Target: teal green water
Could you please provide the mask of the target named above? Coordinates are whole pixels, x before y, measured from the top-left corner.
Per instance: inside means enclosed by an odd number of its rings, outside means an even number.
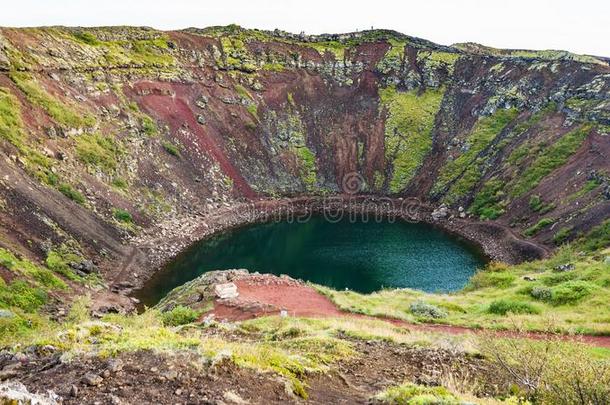
[[[184,252],[146,284],[136,295],[145,304],[150,306],[155,304],[172,289],[210,270],[242,268],[263,273],[284,274],[337,289],[348,289],[366,293],[386,288],[412,288],[430,292],[447,292],[461,289],[478,267],[484,265],[485,259],[471,246],[460,240],[426,224],[414,224],[403,222],[351,222],[347,219],[333,224],[320,217],[314,217],[306,223],[279,222],[253,225],[233,230],[196,244]]]

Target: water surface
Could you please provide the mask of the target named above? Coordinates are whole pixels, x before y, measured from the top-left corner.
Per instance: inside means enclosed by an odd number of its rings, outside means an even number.
[[[185,283],[210,270],[242,268],[263,273],[284,274],[337,289],[348,289],[366,293],[386,288],[412,288],[430,292],[447,292],[461,289],[478,267],[482,266],[485,260],[481,254],[469,244],[427,224],[413,224],[400,221],[392,222],[358,221],[353,223],[346,219],[333,224],[320,216],[311,218],[307,223],[278,222],[252,225],[236,229],[197,243],[182,253],[144,286],[136,295],[146,305],[153,305],[174,288]]]

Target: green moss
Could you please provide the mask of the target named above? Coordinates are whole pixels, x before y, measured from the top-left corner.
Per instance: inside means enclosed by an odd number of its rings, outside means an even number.
[[[11,271],[21,275],[32,281],[37,285],[46,289],[63,289],[67,288],[66,284],[59,278],[52,273],[49,269],[39,266],[24,258],[18,258],[11,252],[6,249],[0,248],[0,264]]]
[[[92,134],[85,134],[81,135],[76,138],[76,151],[78,159],[87,165],[97,168],[105,172],[111,172],[115,170],[118,164],[118,161],[124,152],[120,144],[113,138],[109,136],[103,136],[97,133]]]
[[[246,107],[249,113],[257,120],[258,120],[258,108],[256,104],[255,103],[251,103]],[[257,125],[253,126],[256,127],[256,126]]]
[[[65,244],[63,244],[48,251],[45,263],[48,268],[56,272],[73,281],[83,281],[82,277],[77,275],[71,265],[73,264],[82,262],[84,259],[80,253],[76,249],[72,248]]]
[[[448,73],[452,74],[455,63],[460,58],[461,54],[457,53],[444,52],[440,51],[419,51],[417,54],[417,59],[418,63],[423,64],[427,70],[435,70],[441,68],[446,69]]]
[[[254,59],[247,49],[245,43],[243,36],[239,35],[220,36],[220,40],[224,56],[224,65],[229,68],[240,70],[247,73],[256,71],[257,67]]]
[[[162,145],[165,151],[172,155],[176,157],[181,157],[181,153],[179,147],[176,145],[168,141],[163,141]]]
[[[379,91],[381,104],[386,108],[388,114],[385,124],[385,147],[386,159],[393,163],[391,179],[389,183],[391,192],[396,193],[404,189],[412,179],[432,146],[432,131],[436,115],[440,107],[444,94],[442,90],[428,90],[419,95],[416,90],[405,92],[399,92],[393,87],[388,87]]]
[[[21,116],[21,111],[19,103],[16,97],[11,94],[6,88],[0,88],[0,139],[4,139],[22,151],[24,147],[24,141],[23,124]]]
[[[390,387],[375,396],[375,399],[384,403],[396,405],[459,405],[465,403],[442,386],[423,386],[408,382],[401,385]]]
[[[313,190],[316,184],[317,179],[316,160],[314,153],[310,149],[305,146],[295,148],[296,153],[301,163],[301,177],[303,180],[307,189],[309,190]]]
[[[235,84],[234,86],[237,94],[241,97],[247,100],[252,100],[252,97],[247,89],[243,86],[239,84]]]
[[[46,92],[34,78],[27,73],[17,72],[10,72],[10,78],[25,95],[30,102],[46,111],[52,119],[61,125],[72,128],[92,127],[95,123],[95,119],[93,116],[79,113],[76,108],[59,101],[57,97],[52,96]]]
[[[69,38],[74,40],[82,46],[95,48],[103,50],[102,55],[95,63],[96,66],[112,67],[128,65],[147,68],[147,67],[164,68],[175,66],[175,61],[173,57],[169,52],[168,37],[164,35],[148,39],[110,40],[111,41],[102,40],[95,35],[95,32],[90,31],[74,32]]]
[[[44,184],[54,185],[58,182],[57,175],[51,171],[52,163],[50,159],[40,153],[36,148],[29,145],[24,129],[24,124],[21,117],[21,107],[18,99],[14,96],[6,89],[0,87],[0,140],[6,141],[15,147],[21,156],[21,161],[25,166],[26,171]]]
[[[568,160],[581,146],[590,131],[590,126],[582,126],[564,135],[550,146],[539,150],[530,166],[525,169],[516,182],[511,192],[513,196],[520,196],[531,190],[537,186],[543,178],[559,167],[565,164]],[[529,152],[531,157],[532,151]]]
[[[327,41],[325,42],[309,42],[305,43],[305,45],[314,49],[322,56],[328,53],[332,54],[336,60],[343,61],[345,56],[346,46],[338,41]]]
[[[70,185],[66,183],[63,183],[58,186],[58,190],[67,197],[81,205],[84,205],[86,201],[84,196],[77,190],[76,190]]]
[[[541,231],[544,228],[554,223],[555,223],[555,219],[549,218],[541,218],[537,223],[530,227],[525,230],[524,234],[529,237],[531,237],[535,235]]]
[[[472,131],[466,138],[466,142],[468,149],[453,160],[449,160],[440,170],[440,175],[433,189],[434,194],[440,192],[448,188],[448,192],[444,198],[445,202],[451,204],[457,201],[468,194],[480,180],[483,172],[483,167],[485,160],[482,156],[483,153],[490,145],[502,132],[518,115],[518,110],[513,108],[506,110],[497,110],[493,115],[479,119]]]
[[[146,135],[150,136],[154,136],[158,134],[159,132],[157,125],[153,119],[148,116],[144,115],[141,119],[141,125],[143,130]]]
[[[285,67],[281,64],[277,62],[269,62],[263,64],[262,67],[263,70],[274,72],[281,72],[285,70]]]
[[[39,288],[34,288],[29,286],[28,283],[22,280],[17,280],[8,285],[0,285],[0,305],[7,308],[16,307],[26,312],[33,313],[46,303],[48,297],[46,292]]]

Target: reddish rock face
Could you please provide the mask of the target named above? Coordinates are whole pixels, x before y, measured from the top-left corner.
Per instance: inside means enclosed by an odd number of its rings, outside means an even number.
[[[72,243],[81,256],[98,258],[104,273],[147,261],[130,250],[127,239],[135,234],[163,238],[161,224],[179,224],[196,215],[210,216],[227,205],[259,199],[340,193],[344,177],[355,172],[364,178],[363,192],[376,195],[411,196],[433,206],[445,203],[456,213],[461,205],[474,222],[484,218],[522,234],[546,217],[554,222],[530,234],[532,241],[554,247],[561,229],[567,241],[605,221],[610,215],[610,141],[610,69],[607,60],[558,52],[500,51],[477,46],[446,47],[386,30],[334,36],[303,37],[229,27],[168,32],[130,28],[0,30],[0,151],[0,245],[44,258],[48,251]],[[129,212],[129,221],[116,212]]]

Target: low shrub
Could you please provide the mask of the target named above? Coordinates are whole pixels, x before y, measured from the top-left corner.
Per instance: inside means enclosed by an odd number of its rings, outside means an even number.
[[[548,218],[542,218],[539,222],[532,226],[528,228],[524,232],[526,236],[530,237],[534,236],[538,233],[544,228],[554,223],[555,221],[554,219]]]
[[[538,404],[579,404],[583,405],[608,403],[606,399],[610,398],[610,360],[598,358],[586,344],[561,341],[560,337],[549,337],[542,340],[504,338],[500,339],[492,334],[479,339],[480,352],[495,366],[499,377],[504,381],[505,385],[514,387],[524,394],[526,399]]]
[[[576,279],[578,277],[576,273],[572,272],[562,272],[564,273],[555,274],[547,276],[541,279],[544,284],[548,286],[553,286],[558,285],[565,282]]]
[[[492,314],[501,315],[505,315],[509,313],[516,314],[535,314],[539,313],[539,310],[530,304],[525,302],[501,299],[492,302],[489,306],[487,312]]]
[[[468,289],[475,289],[486,288],[490,287],[504,289],[510,287],[515,279],[515,275],[505,272],[500,272],[487,270],[483,270],[478,272],[469,279]]]
[[[602,223],[594,228],[586,235],[581,243],[582,249],[592,252],[610,246],[610,219],[607,219]]]
[[[578,281],[569,281],[558,285],[552,289],[552,296],[550,301],[552,305],[557,305],[574,304],[589,295],[595,288],[595,286],[589,282],[576,280]]]
[[[85,203],[85,199],[83,195],[77,190],[73,189],[70,185],[66,183],[63,183],[58,186],[58,190],[67,197],[72,200],[82,205]]]
[[[115,177],[117,178],[113,179],[112,184],[115,187],[124,190],[128,188],[128,184],[126,180],[120,177]]]
[[[411,303],[409,308],[411,313],[418,317],[426,318],[439,319],[447,317],[447,313],[441,309],[434,305],[421,301],[416,301]]]
[[[16,307],[28,312],[33,313],[43,305],[44,305],[47,299],[47,295],[46,292],[39,288],[30,287],[25,281],[19,280],[7,285],[0,285],[0,303],[7,307]]]
[[[118,221],[124,223],[131,223],[133,222],[133,218],[131,214],[127,211],[122,209],[114,209],[113,212],[113,217]]]
[[[561,245],[562,244],[569,238],[571,233],[573,229],[572,227],[563,227],[565,228],[561,228],[558,232],[554,234],[553,238],[553,242],[557,245]]]
[[[188,307],[182,306],[176,306],[175,308],[162,314],[162,321],[165,326],[176,326],[183,325],[194,322],[198,318],[199,314],[198,312]]]
[[[531,288],[530,294],[532,297],[538,300],[545,301],[550,301],[552,297],[552,292],[551,288],[539,286],[538,286]]]
[[[180,157],[181,155],[179,148],[179,147],[170,142],[163,142],[162,147],[163,145],[164,150],[170,154],[176,157]]]

